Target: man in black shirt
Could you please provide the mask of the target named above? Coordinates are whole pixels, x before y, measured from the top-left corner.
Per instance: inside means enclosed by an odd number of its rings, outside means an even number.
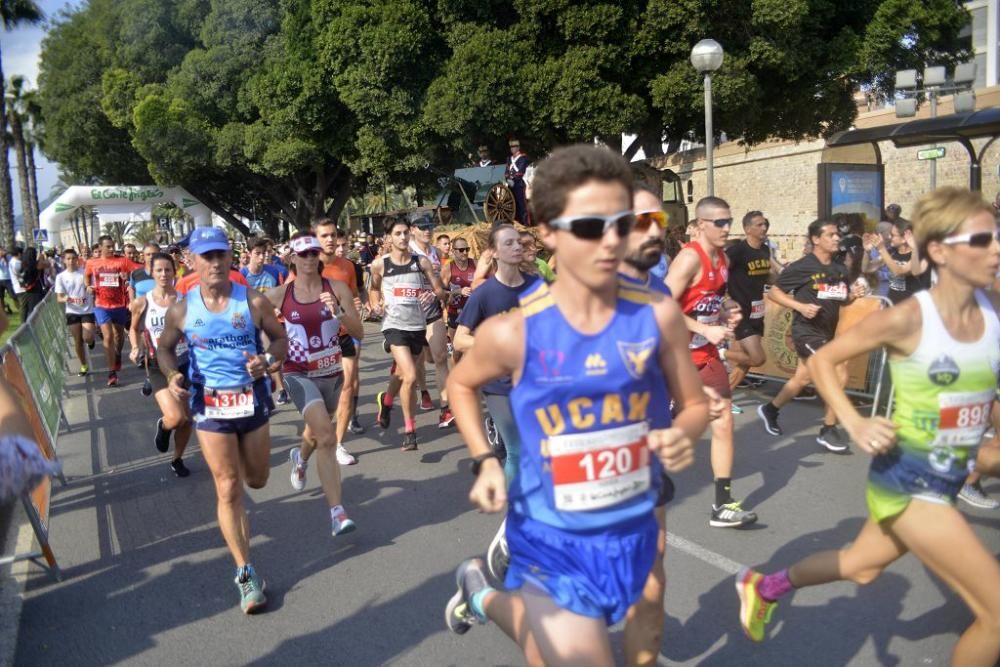
[[[779,409],[798,394],[811,380],[806,360],[834,337],[839,319],[840,308],[856,297],[863,296],[864,288],[859,283],[851,290],[847,268],[834,260],[839,250],[840,235],[836,225],[830,221],[819,219],[809,224],[808,235],[813,247],[813,252],[788,265],[768,293],[768,298],[779,305],[793,310],[792,336],[799,359],[795,373],[771,402],[760,406],[758,412],[768,433],[779,437],[783,432],[778,423]],[[849,438],[838,425],[834,414],[828,405],[817,442],[834,453],[848,450]],[[842,384],[846,383],[846,367],[840,366],[838,370]]]
[[[731,368],[729,378],[730,386],[734,388],[744,379],[750,367],[764,363],[766,358],[762,343],[764,328],[764,287],[772,275],[772,269],[770,248],[765,242],[769,223],[761,211],[750,211],[743,217],[742,224],[745,237],[726,249],[729,265],[728,295],[741,307],[742,317],[735,330],[734,339],[726,356]]]

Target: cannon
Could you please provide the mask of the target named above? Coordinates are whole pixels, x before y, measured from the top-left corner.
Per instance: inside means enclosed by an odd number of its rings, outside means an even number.
[[[442,189],[435,203],[440,213],[443,208],[449,210],[454,221],[466,224],[476,224],[484,220],[491,223],[502,222],[514,222],[515,202],[513,194],[505,182],[505,166],[501,164],[484,167],[472,167],[457,169],[450,175],[426,163],[425,167],[428,171],[439,175],[438,182]]]

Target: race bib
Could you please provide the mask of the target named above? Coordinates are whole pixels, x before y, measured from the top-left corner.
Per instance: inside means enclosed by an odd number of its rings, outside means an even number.
[[[690,342],[689,343],[689,349],[695,349],[703,347],[709,344],[709,340],[700,334],[693,334]],[[717,326],[719,319],[719,314],[718,312],[711,315],[703,315],[695,317],[697,321],[711,326]]]
[[[548,439],[555,505],[558,510],[570,512],[604,509],[626,501],[647,491],[650,487],[649,452],[647,445],[648,425],[644,422],[590,433],[554,436]]]
[[[972,447],[979,445],[990,421],[990,416],[995,390],[991,389],[978,392],[953,392],[939,394],[939,419],[937,436],[933,442],[933,446]]]
[[[341,372],[342,368],[342,353],[339,346],[334,347],[317,351],[309,354],[307,362],[307,377],[326,377],[334,375]]]
[[[252,386],[244,389],[218,390],[205,389],[204,396],[205,409],[204,416],[211,419],[227,420],[252,417],[254,413],[254,395]]]
[[[842,282],[836,284],[822,283],[818,284],[817,289],[817,298],[823,300],[846,301],[848,296],[848,289],[846,283]]]
[[[765,314],[765,304],[764,300],[756,300],[751,302],[751,308],[750,319],[759,319],[764,318]]]
[[[88,303],[88,297],[67,297],[67,303],[72,305],[83,306]]]
[[[420,296],[423,291],[421,288],[415,287],[393,287],[393,296],[398,302],[405,303],[411,303],[418,302]]]
[[[98,285],[101,287],[114,287],[116,288],[120,286],[120,275],[116,273],[101,273],[99,276],[99,280]]]

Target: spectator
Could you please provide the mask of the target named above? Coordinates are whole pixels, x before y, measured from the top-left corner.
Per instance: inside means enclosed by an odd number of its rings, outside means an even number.
[[[11,277],[9,263],[10,259],[7,255],[5,248],[0,245],[0,304],[2,304],[4,312],[9,315],[12,312],[6,301],[6,295],[9,293],[16,303],[16,298],[11,281]]]

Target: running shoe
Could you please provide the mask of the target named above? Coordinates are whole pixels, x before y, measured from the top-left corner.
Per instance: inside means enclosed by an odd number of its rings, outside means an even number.
[[[476,558],[464,561],[456,570],[456,579],[457,591],[446,604],[445,617],[446,625],[454,634],[464,634],[471,628],[473,623],[484,624],[487,619],[480,618],[472,611],[470,601],[475,594],[488,586],[481,559]]]
[[[414,451],[418,449],[418,445],[416,436],[416,432],[408,432],[404,434],[404,439],[402,447],[401,446],[402,451]]]
[[[339,464],[345,466],[353,465],[357,463],[356,459],[342,444],[338,444],[336,450],[336,457]]]
[[[491,446],[491,450],[496,454],[501,465],[505,465],[506,460],[508,455],[505,444],[494,421],[491,416],[487,415],[484,419],[484,427],[488,442]]]
[[[806,387],[793,399],[800,401],[810,401],[815,400],[819,397],[814,388],[810,387]]]
[[[376,397],[378,409],[377,407],[376,421],[382,429],[388,429],[391,422],[391,405],[386,405],[384,401],[387,392],[379,392]]]
[[[117,372],[121,370],[122,364],[122,357],[120,349],[116,354],[115,361],[114,365],[112,370]]]
[[[242,611],[246,614],[250,614],[264,607],[267,601],[264,592],[266,585],[265,581],[257,575],[252,566],[248,564],[238,570],[235,582],[240,592],[241,600],[240,604]]]
[[[287,391],[283,389],[278,392],[275,402],[278,405],[284,405],[289,403],[289,399]]]
[[[186,477],[190,475],[190,470],[187,468],[182,459],[178,458],[171,462],[170,466],[175,475],[182,478]]]
[[[829,426],[823,424],[816,439],[817,443],[834,453],[842,453],[848,451],[850,440],[846,433],[837,425]]]
[[[362,426],[358,420],[356,413],[351,419],[349,423],[348,430],[353,434],[359,435],[365,433],[365,427]]]
[[[748,390],[755,389],[759,387],[764,383],[760,380],[756,380],[749,378],[745,378],[736,385],[736,389],[743,389]]]
[[[741,407],[734,403],[731,403],[731,414],[737,415],[745,413],[744,412],[744,411]]]
[[[443,429],[452,425],[456,419],[449,407],[445,406],[441,410],[439,418],[438,428]]]
[[[111,371],[108,375],[107,386],[111,387],[118,386],[118,377],[117,372]]]
[[[778,603],[765,600],[758,591],[758,587],[763,575],[744,566],[737,574],[735,584],[740,600],[740,624],[747,637],[755,642],[761,642],[765,637],[766,626],[771,620],[772,614]]]
[[[957,497],[970,505],[977,508],[994,510],[1000,508],[1000,502],[989,497],[983,490],[979,482],[969,484],[964,484]]]
[[[88,372],[88,367],[85,365],[81,365],[78,375],[82,377],[86,376]]]
[[[420,409],[427,411],[433,410],[435,407],[428,390],[421,390],[421,394]]]
[[[161,453],[165,453],[168,451],[170,439],[171,431],[163,427],[163,419],[159,418],[156,423],[156,428],[154,438],[154,444],[157,450]]]
[[[758,406],[757,412],[764,424],[765,429],[770,435],[779,436],[783,435],[783,431],[778,423],[778,409],[769,402]]]
[[[356,529],[356,524],[348,516],[341,506],[339,513],[331,514],[332,530],[332,534],[334,537],[352,532]]]
[[[307,463],[301,459],[301,447],[295,447],[290,450],[289,455],[291,467],[290,479],[291,485],[295,491],[300,491],[304,489],[306,483]]]
[[[507,569],[509,565],[510,555],[505,536],[506,518],[505,518],[491,542],[487,551],[487,565],[490,575],[498,582],[502,585],[505,579]]]
[[[747,526],[756,522],[758,517],[755,513],[748,511],[742,509],[740,501],[733,501],[718,507],[712,506],[709,523],[711,527],[739,528]]]

